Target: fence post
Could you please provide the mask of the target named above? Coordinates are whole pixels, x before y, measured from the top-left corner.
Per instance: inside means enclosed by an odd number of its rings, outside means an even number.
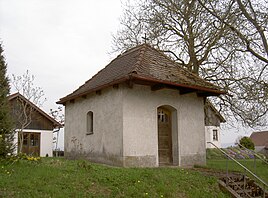
[[[256,157],[254,153],[254,172],[256,175]]]
[[[244,190],[244,195],[246,193],[245,189],[246,191],[246,169],[244,169],[244,182],[243,180],[244,184],[243,183],[244,189],[243,187]]]
[[[226,186],[229,186],[229,174],[228,170],[229,166],[229,158],[230,157],[226,156]]]

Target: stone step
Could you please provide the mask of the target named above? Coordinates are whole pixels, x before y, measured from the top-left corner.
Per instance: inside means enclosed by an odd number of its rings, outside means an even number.
[[[226,186],[226,188],[233,196],[234,197],[251,197],[256,198],[254,197],[259,197],[263,198],[262,192],[262,188],[257,184],[256,185],[255,181],[247,177],[246,178],[245,182],[246,186],[244,191],[244,180],[242,176],[240,180],[239,177],[234,177],[236,181],[233,181],[234,178],[229,178],[228,181],[228,186]],[[225,178],[220,179],[226,184],[227,179]],[[268,194],[264,196],[266,197],[264,198],[268,198]],[[233,192],[230,192],[231,188]]]
[[[245,193],[250,194],[252,192],[251,189],[247,189],[243,190],[240,189],[236,191],[238,194],[244,194]]]

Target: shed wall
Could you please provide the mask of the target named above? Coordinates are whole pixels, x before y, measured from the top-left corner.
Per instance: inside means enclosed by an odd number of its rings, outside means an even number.
[[[205,126],[206,136],[206,142],[211,142],[217,146],[217,147],[221,148],[221,132],[220,127],[214,126]],[[218,140],[213,140],[213,130],[217,130],[218,136]],[[206,143],[206,148],[215,148],[215,146],[209,143]]]
[[[23,132],[38,133],[40,133],[40,157],[45,157],[47,156],[52,157],[53,155],[53,150],[52,152],[53,144],[53,131],[51,130],[44,130],[28,129],[24,129]],[[18,133],[17,131],[14,135],[14,145],[18,145]],[[16,147],[14,152],[17,153],[18,151],[18,150],[17,146]]]

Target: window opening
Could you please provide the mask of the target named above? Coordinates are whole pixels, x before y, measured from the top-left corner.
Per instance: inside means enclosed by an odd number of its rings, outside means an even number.
[[[213,130],[213,140],[216,140],[217,142],[218,138],[218,131],[217,130]]]
[[[87,132],[88,136],[89,134],[93,134],[93,112],[91,111],[90,110],[87,114]]]

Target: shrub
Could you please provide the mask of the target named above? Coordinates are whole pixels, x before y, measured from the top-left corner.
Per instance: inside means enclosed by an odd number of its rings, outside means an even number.
[[[254,150],[255,148],[254,144],[250,138],[245,136],[246,137],[241,138],[239,142],[241,145],[248,149]]]

